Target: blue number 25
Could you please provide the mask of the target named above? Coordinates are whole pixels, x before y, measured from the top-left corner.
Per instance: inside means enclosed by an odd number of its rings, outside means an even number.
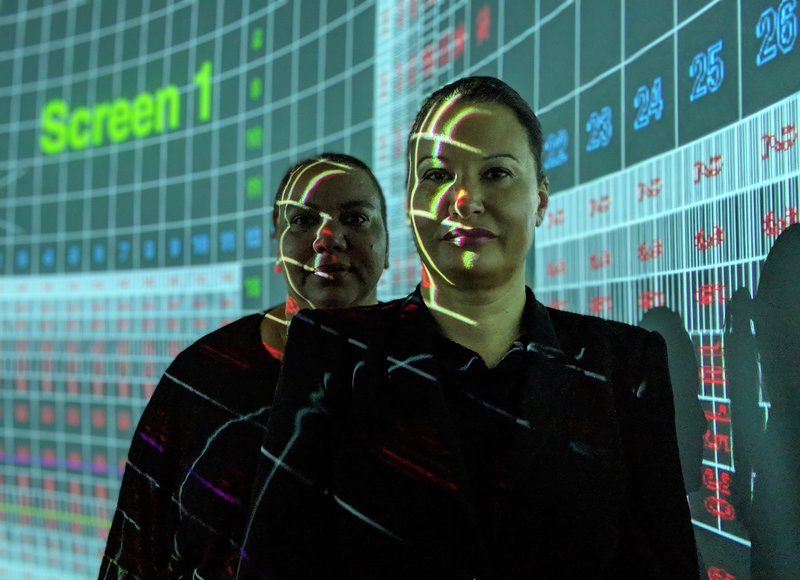
[[[692,91],[690,95],[690,101],[695,101],[703,97],[709,93],[717,92],[722,84],[725,76],[725,72],[724,61],[719,55],[723,48],[723,41],[719,40],[707,48],[706,52],[701,52],[695,55],[689,69],[689,73],[690,77],[695,79]]]

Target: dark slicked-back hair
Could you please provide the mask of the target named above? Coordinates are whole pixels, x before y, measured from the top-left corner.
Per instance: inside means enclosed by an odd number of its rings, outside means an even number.
[[[496,103],[508,107],[514,114],[527,133],[529,144],[537,166],[537,178],[540,183],[545,177],[541,162],[543,139],[540,121],[529,105],[516,91],[503,81],[493,77],[473,76],[457,80],[439,89],[430,95],[424,102],[416,117],[409,134],[408,146],[410,151],[413,144],[413,136],[422,129],[422,125],[431,110],[449,100],[458,97],[460,103]]]
[[[277,230],[277,225],[279,217],[279,208],[278,204],[282,194],[295,174],[310,165],[322,161],[329,161],[333,163],[348,165],[364,171],[374,185],[378,194],[380,201],[380,212],[383,220],[384,228],[388,230],[385,198],[381,187],[377,179],[367,164],[355,157],[346,154],[325,152],[313,157],[302,160],[296,163],[286,171],[276,191],[273,204],[273,225]]]

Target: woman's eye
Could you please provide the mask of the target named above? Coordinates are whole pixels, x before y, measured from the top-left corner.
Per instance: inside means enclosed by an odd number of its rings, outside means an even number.
[[[448,181],[450,177],[447,171],[443,169],[439,168],[433,168],[425,171],[422,176],[422,180],[429,181],[437,183],[442,183]]]
[[[510,171],[504,168],[500,167],[489,168],[484,174],[484,178],[494,181],[500,180],[511,176]]]
[[[314,216],[310,214],[300,214],[295,216],[290,219],[290,224],[298,226],[309,226],[313,224],[315,220]]]
[[[370,220],[364,215],[362,214],[349,214],[341,218],[343,222],[348,225],[360,225],[365,223]]]

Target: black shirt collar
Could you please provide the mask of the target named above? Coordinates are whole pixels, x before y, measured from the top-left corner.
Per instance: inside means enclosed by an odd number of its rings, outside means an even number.
[[[516,340],[524,344],[529,349],[541,350],[544,354],[555,356],[564,355],[546,307],[536,300],[534,293],[530,288],[526,286],[526,299],[523,311],[522,322],[522,335]],[[422,299],[420,285],[403,301],[403,307],[418,312],[421,317],[423,325],[434,334],[442,335],[438,325]]]

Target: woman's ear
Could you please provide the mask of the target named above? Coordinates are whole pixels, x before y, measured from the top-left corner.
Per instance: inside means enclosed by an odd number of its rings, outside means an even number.
[[[538,183],[538,206],[536,211],[537,215],[536,222],[537,227],[543,223],[545,214],[549,201],[549,180],[545,177]]]

